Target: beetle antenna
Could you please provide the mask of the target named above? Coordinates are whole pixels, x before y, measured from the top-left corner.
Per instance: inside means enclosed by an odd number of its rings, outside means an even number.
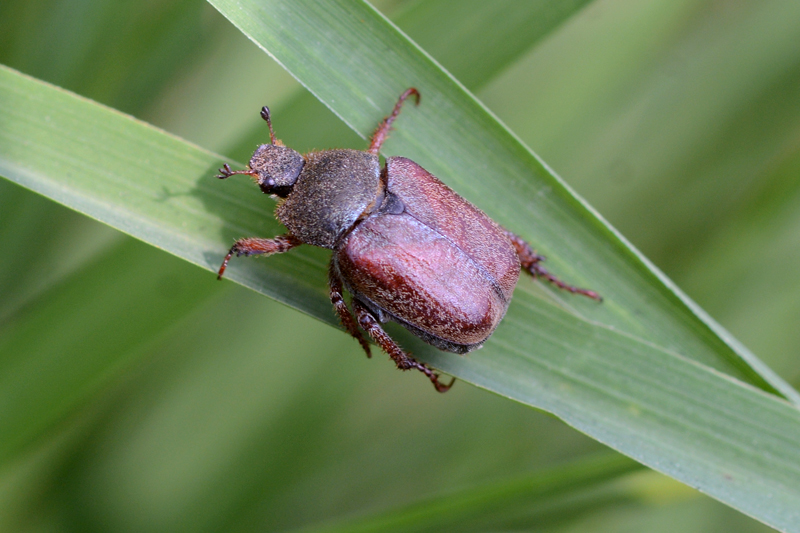
[[[261,117],[267,122],[269,128],[271,143],[272,145],[276,145],[276,140],[271,121],[270,111],[268,107],[264,105],[260,113]]]

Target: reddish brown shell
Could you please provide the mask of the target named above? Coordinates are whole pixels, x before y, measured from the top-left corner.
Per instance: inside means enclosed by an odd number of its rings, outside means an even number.
[[[502,229],[487,216],[413,161],[400,157],[387,159],[387,203],[392,195],[396,200],[390,212],[379,210],[355,227],[335,253],[336,266],[352,294],[374,307],[378,307],[405,325],[458,347],[476,348],[488,338],[505,314],[520,272],[519,258]]]

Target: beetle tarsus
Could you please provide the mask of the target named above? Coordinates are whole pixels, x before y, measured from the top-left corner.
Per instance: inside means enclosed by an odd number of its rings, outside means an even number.
[[[573,294],[578,294],[586,296],[602,303],[602,298],[597,292],[587,289],[581,288],[567,284],[546,270],[540,263],[546,259],[546,257],[536,253],[526,241],[512,232],[505,230],[505,232],[517,252],[520,260],[521,268],[526,272],[534,277],[544,279],[560,289],[565,290]]]
[[[421,96],[419,92],[416,88],[411,87],[401,94],[390,115],[383,120],[376,129],[372,136],[370,145],[367,151],[372,154],[377,155],[382,145],[387,138],[392,126],[392,124],[399,114],[405,100],[413,94],[416,98],[416,105],[419,105]]]
[[[372,313],[360,302],[354,299],[353,304],[354,311],[359,324],[369,335],[394,361],[397,367],[402,370],[416,369],[424,373],[432,383],[438,392],[445,392],[449,390],[455,382],[455,378],[448,384],[444,384],[439,381],[440,375],[431,370],[428,366],[417,361],[403,351],[382,328]]]
[[[234,174],[234,172],[229,165],[230,164],[225,163],[222,168],[218,169],[220,173],[216,177],[220,179],[225,179],[229,177]]]
[[[221,280],[222,278],[228,263],[234,253],[234,249],[232,248],[225,257],[225,258],[218,272],[218,280]]]
[[[270,255],[278,253],[284,253],[297,246],[303,243],[293,235],[289,234],[284,234],[273,239],[253,238],[246,238],[236,241],[227,254],[218,272],[218,280],[221,280],[229,261],[234,254],[238,257],[242,255]]]
[[[535,262],[524,268],[530,274],[535,277],[544,279],[561,289],[565,290],[573,294],[580,294],[588,297],[600,302],[602,302],[602,297],[594,291],[573,286],[565,283],[561,280],[553,275],[541,266],[540,262]]]
[[[364,350],[368,358],[371,358],[371,351],[370,346],[359,330],[357,325],[344,300],[342,293],[343,289],[341,279],[335,269],[332,262],[329,267],[329,277],[330,299],[339,318],[346,331],[357,340]]]

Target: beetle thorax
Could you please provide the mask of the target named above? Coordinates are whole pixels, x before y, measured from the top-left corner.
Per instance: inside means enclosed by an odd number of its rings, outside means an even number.
[[[277,207],[276,216],[288,229],[291,234],[308,244],[333,249],[337,241],[350,231],[359,219],[376,208],[382,196],[382,189],[378,156],[356,150],[328,150],[319,152],[312,152],[305,155],[305,164],[291,192],[283,203]]]

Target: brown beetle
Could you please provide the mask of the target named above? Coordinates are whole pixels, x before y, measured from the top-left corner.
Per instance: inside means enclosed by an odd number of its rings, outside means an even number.
[[[391,114],[377,127],[367,151],[340,149],[298,154],[275,138],[267,106],[260,113],[269,126],[271,143],[258,146],[246,170],[234,171],[226,164],[220,171],[220,180],[239,173],[252,176],[264,192],[282,198],[275,215],[290,231],[273,239],[248,238],[237,241],[226,256],[217,276],[220,280],[232,255],[267,255],[285,252],[303,243],[334,250],[329,270],[330,299],[344,327],[361,345],[370,358],[370,346],[359,330],[359,325],[387,353],[401,370],[416,369],[424,373],[441,393],[453,386],[439,382],[439,375],[404,352],[379,324],[393,319],[426,342],[442,350],[463,354],[481,347],[505,315],[521,268],[533,276],[544,278],[560,288],[600,300],[596,292],[567,285],[542,268],[543,257],[535,253],[526,241],[506,230],[413,161],[400,157],[389,157],[381,170],[378,153],[406,99],[413,95],[419,104],[420,93],[411,87],[401,95]],[[350,292],[357,323],[343,299],[343,287]]]

